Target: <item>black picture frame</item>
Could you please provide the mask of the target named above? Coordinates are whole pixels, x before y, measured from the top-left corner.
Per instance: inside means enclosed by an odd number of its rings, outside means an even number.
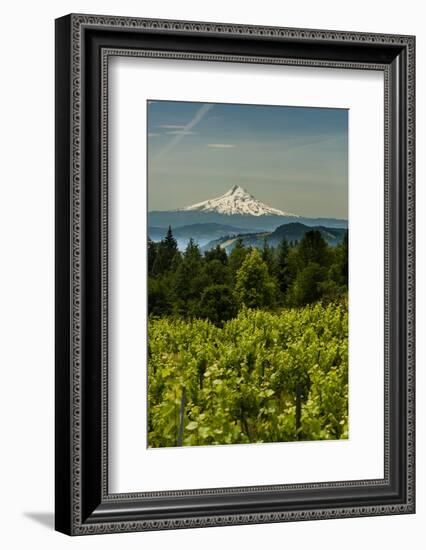
[[[415,513],[414,407],[414,262],[415,40],[413,36],[269,27],[72,14],[56,20],[56,428],[56,530],[71,535],[77,535],[241,524]],[[109,55],[134,55],[138,53],[148,57],[182,58],[236,62],[291,64],[309,66],[383,70],[385,86],[385,191],[384,195],[385,215],[385,385],[384,479],[370,480],[184,491],[174,492],[108,494],[107,443],[108,363],[107,344],[107,169],[105,143],[108,112],[106,84]]]

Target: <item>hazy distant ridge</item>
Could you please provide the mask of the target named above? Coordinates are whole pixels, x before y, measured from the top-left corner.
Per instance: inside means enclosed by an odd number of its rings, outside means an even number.
[[[231,236],[227,235],[211,241],[204,246],[202,250],[208,250],[218,245],[230,252],[239,238],[245,246],[250,246],[262,248],[266,242],[270,247],[277,247],[284,238],[289,242],[300,241],[307,232],[311,230],[315,230],[319,231],[326,242],[331,246],[335,246],[341,243],[347,230],[344,228],[333,228],[321,226],[308,226],[298,222],[281,225],[272,232],[262,232],[238,235]]]

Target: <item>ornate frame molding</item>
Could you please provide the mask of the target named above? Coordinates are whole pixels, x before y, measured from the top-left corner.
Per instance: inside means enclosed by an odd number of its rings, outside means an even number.
[[[57,529],[74,535],[193,527],[410,513],[414,512],[414,237],[415,100],[414,81],[415,76],[414,37],[272,27],[268,27],[83,15],[71,15],[57,21],[57,60],[62,63],[65,57],[69,64],[68,87],[61,101],[69,104],[69,135],[57,138],[57,153],[68,145],[70,152],[68,163],[60,166],[57,175],[57,193],[63,193],[63,177],[69,177],[69,196],[57,210],[59,217],[68,209],[70,219],[68,230],[64,227],[57,228],[58,240],[62,242],[64,235],[69,241],[69,266],[65,267],[69,275],[68,299],[70,304],[69,318],[59,321],[59,331],[68,326],[69,350],[68,369],[64,369],[64,349],[57,356],[57,376],[61,381],[56,400],[62,399],[63,387],[68,387],[70,398],[68,411],[64,411],[62,405],[57,405],[57,418],[62,415],[69,420],[69,431],[65,435],[69,449],[57,432],[57,462],[61,462],[57,483],[69,482],[69,491],[57,494]],[[108,316],[108,221],[107,212],[108,190],[108,149],[107,144],[108,102],[108,58],[116,55],[211,61],[225,61],[249,63],[267,63],[384,71],[385,80],[385,393],[385,476],[383,480],[372,480],[274,486],[149,493],[108,494],[107,454],[108,386],[107,320]],[[101,409],[99,417],[101,440],[99,483],[101,506],[88,516],[87,509],[94,507],[84,503],[86,481],[83,464],[84,430],[85,415],[84,332],[85,301],[84,282],[87,275],[85,232],[91,229],[85,222],[85,146],[84,125],[88,93],[85,56],[87,52],[86,32],[106,29],[119,33],[147,33],[190,36],[194,35],[321,44],[328,46],[366,45],[379,49],[388,47],[404,56],[407,74],[400,76],[394,62],[380,62],[308,58],[178,51],[109,46],[100,47],[100,157],[100,305]],[[392,310],[391,303],[391,262],[395,254],[403,255],[406,276],[402,315],[406,340],[404,354],[406,395],[405,404],[406,464],[403,501],[359,506],[308,507],[304,510],[255,511],[248,513],[191,514],[186,517],[145,519],[142,512],[132,520],[116,511],[128,505],[135,505],[145,498],[224,495],[229,494],[242,496],[265,491],[288,492],[324,489],[337,489],[385,487],[391,484],[391,418],[392,400],[390,363],[393,350],[390,332]],[[395,205],[391,195],[391,170],[395,146],[404,152],[398,160],[405,163],[401,177],[405,179],[403,194],[405,219],[401,220],[401,251],[394,248]],[[406,131],[404,136],[396,136],[392,116],[392,107],[401,94],[405,94],[406,114]],[[66,68],[57,74],[57,90],[67,75]],[[62,102],[56,124],[61,125],[64,115]],[[56,277],[64,276],[60,268]],[[58,302],[63,300],[63,288]]]

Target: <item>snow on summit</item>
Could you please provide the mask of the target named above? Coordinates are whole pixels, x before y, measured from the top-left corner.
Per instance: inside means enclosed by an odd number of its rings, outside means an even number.
[[[250,215],[254,216],[273,215],[299,217],[299,216],[271,207],[263,203],[256,199],[240,186],[234,185],[231,189],[221,196],[179,209],[179,210],[184,211],[214,212],[227,215]]]

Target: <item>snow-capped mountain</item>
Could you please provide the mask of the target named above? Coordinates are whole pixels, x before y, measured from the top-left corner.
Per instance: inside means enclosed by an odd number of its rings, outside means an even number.
[[[221,196],[179,209],[180,211],[214,212],[219,214],[230,215],[259,216],[268,216],[273,215],[299,218],[299,216],[289,213],[283,211],[269,206],[256,199],[240,186],[234,185],[231,189]]]

